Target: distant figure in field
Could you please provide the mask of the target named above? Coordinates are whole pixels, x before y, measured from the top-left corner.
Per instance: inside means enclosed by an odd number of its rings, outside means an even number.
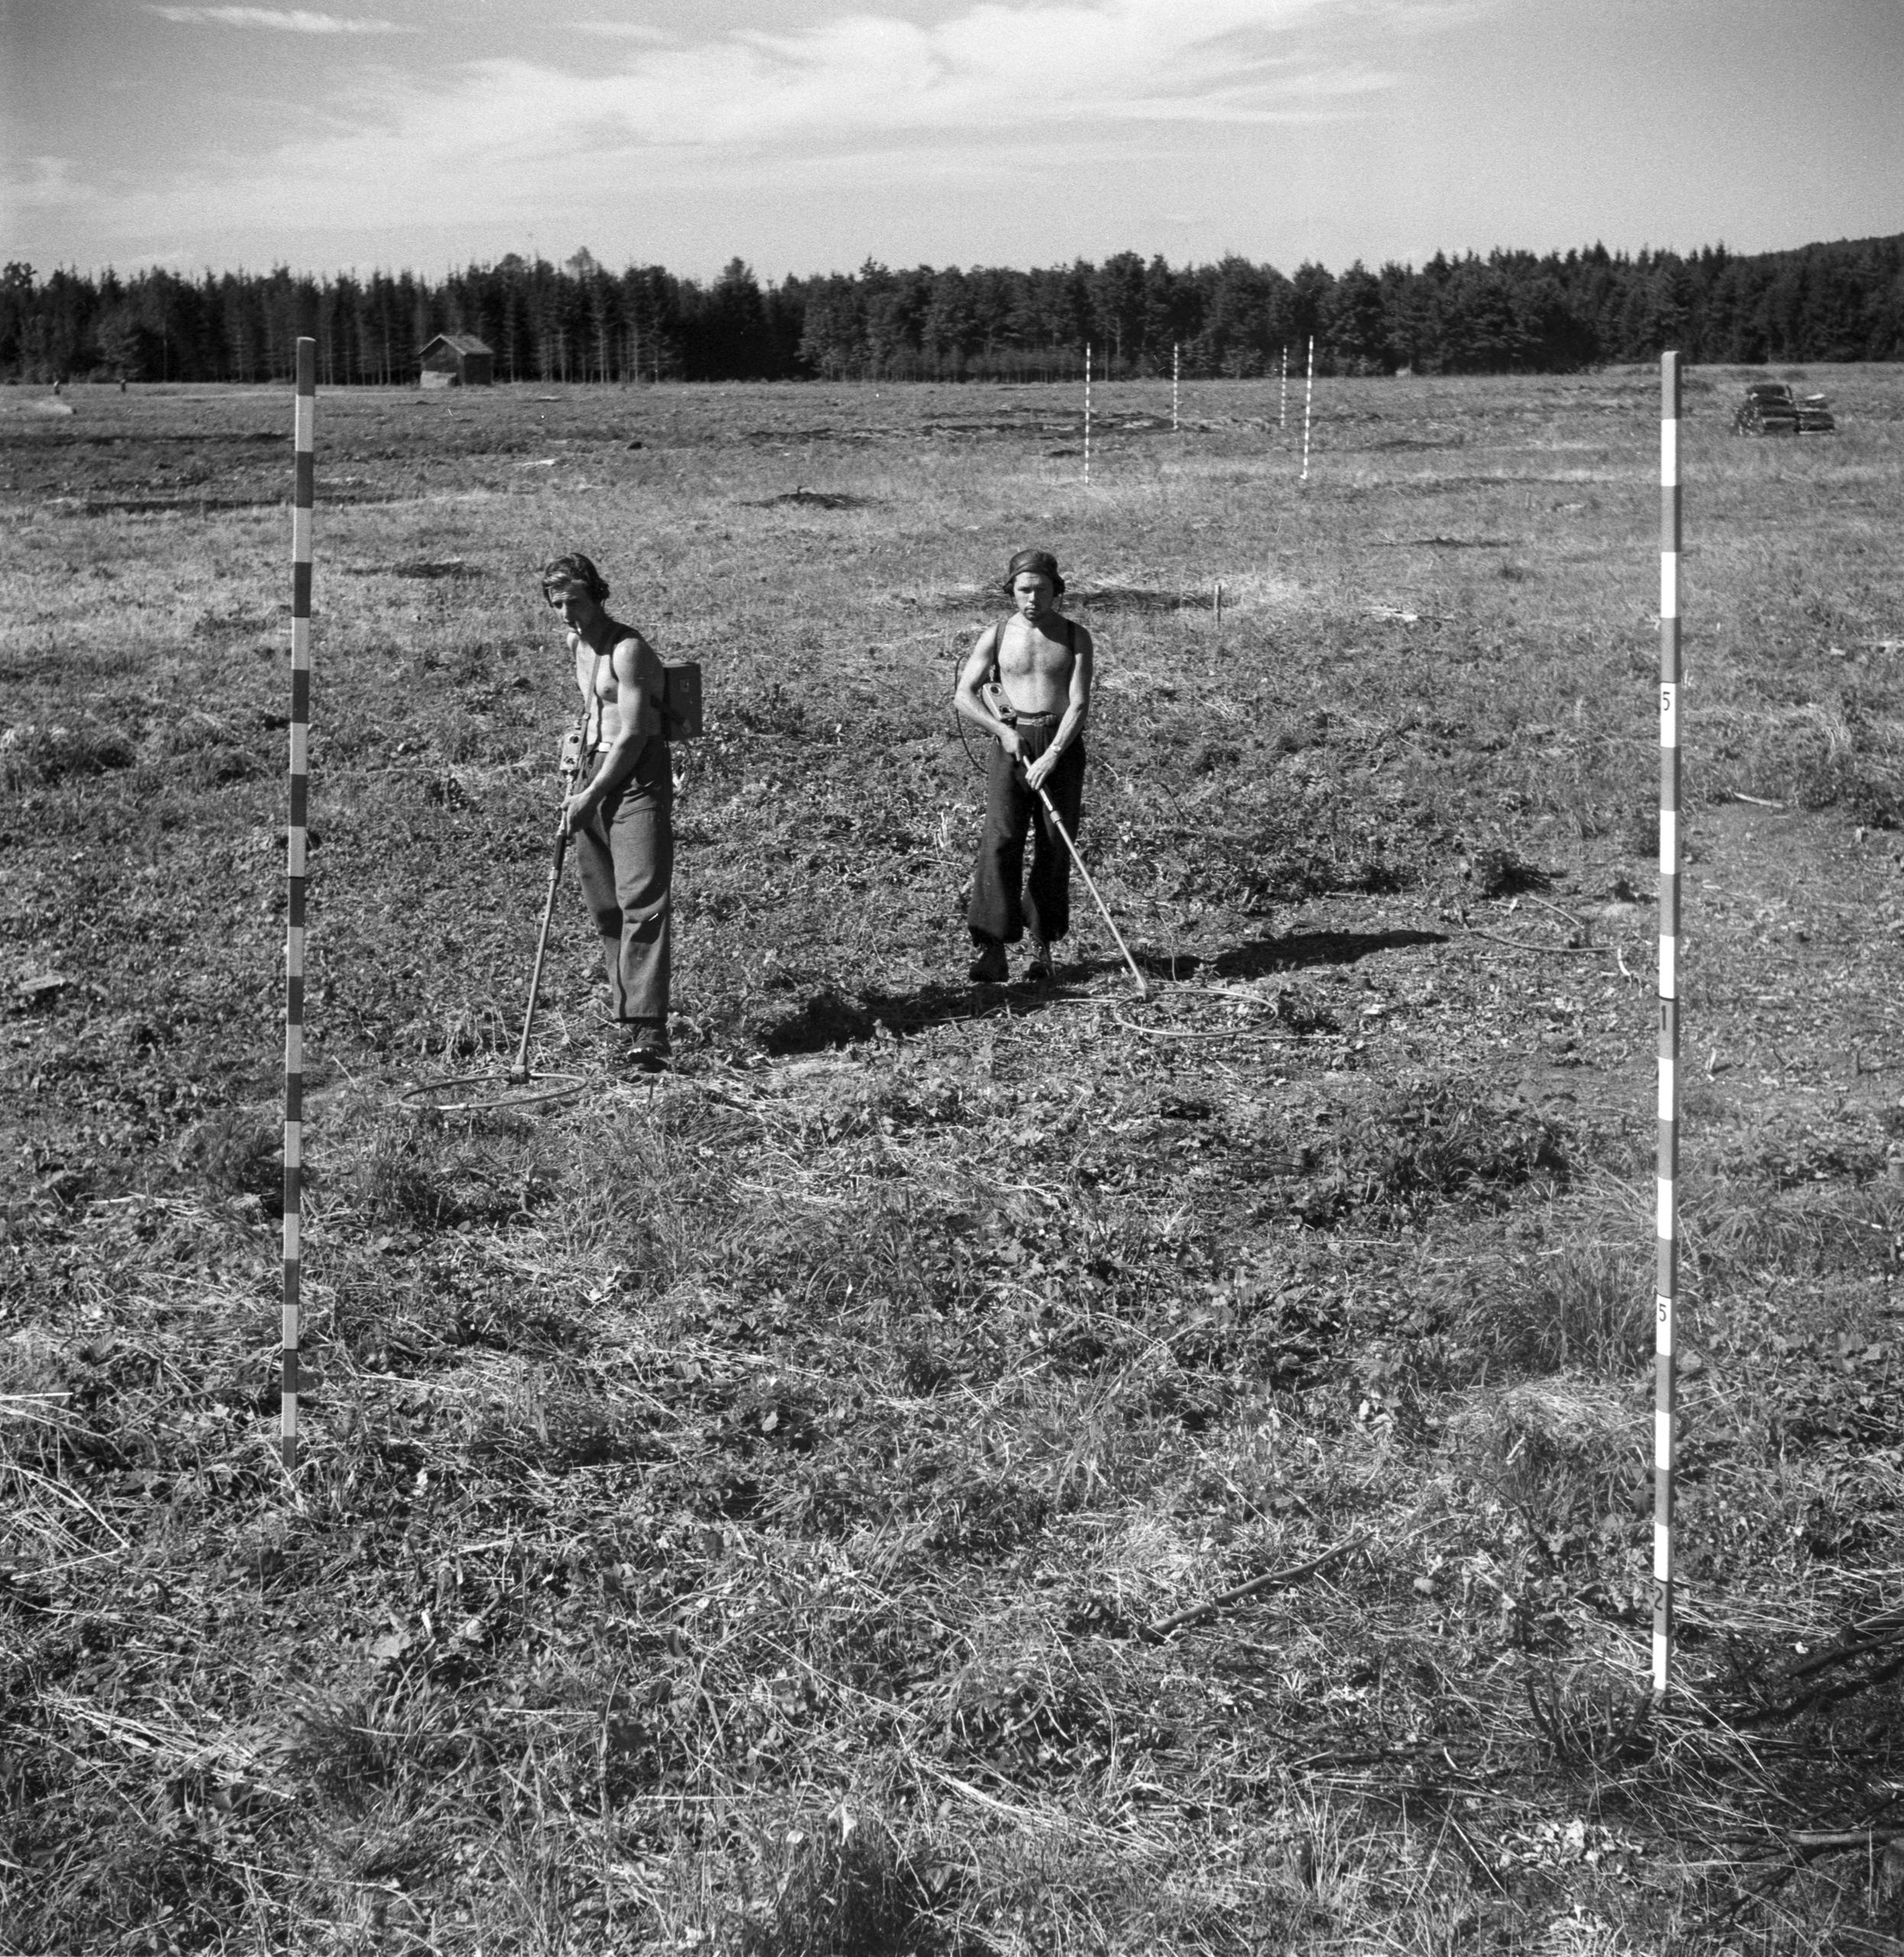
[[[1069,931],[1070,857],[1036,792],[1042,786],[1075,841],[1080,816],[1085,759],[1082,737],[1092,690],[1093,646],[1090,632],[1054,609],[1066,586],[1053,555],[1027,549],[1011,558],[1003,585],[1014,605],[1013,615],[981,633],[962,671],[955,699],[958,712],[994,736],[988,772],[988,802],[968,917],[976,953],[968,972],[974,982],[1001,984],[1009,975],[1005,946],[1030,935],[1029,978],[1043,983],[1053,977],[1052,946]],[[1030,879],[1023,878],[1027,831],[1035,826],[1036,838]]]
[[[544,599],[563,620],[576,683],[585,706],[581,783],[564,806],[562,821],[574,842],[585,896],[603,943],[611,1019],[626,1040],[624,1063],[640,1071],[658,1071],[667,1064],[670,967],[673,773],[663,712],[665,680],[660,658],[637,629],[612,618],[604,608],[610,589],[591,559],[577,552],[551,560],[541,573]]]

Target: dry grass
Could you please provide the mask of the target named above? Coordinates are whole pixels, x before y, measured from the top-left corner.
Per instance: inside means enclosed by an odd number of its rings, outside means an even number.
[[[1904,592],[1883,526],[1901,465],[1893,372],[1831,377],[1844,433],[1817,443],[1735,442],[1730,375],[1694,409],[1682,1690],[1654,1712],[1646,1678],[1650,1565],[1652,377],[1333,385],[1299,494],[1271,388],[1186,389],[1187,432],[1121,427],[1158,391],[1109,389],[1092,482],[1078,482],[1062,391],[842,388],[326,396],[321,403],[307,1356],[319,1381],[295,1477],[273,1450],[287,394],[158,390],[75,396],[57,429],[0,420],[13,1175],[0,1245],[0,1943],[39,1951],[1878,1953],[1902,1948],[1896,1276],[1903,1240],[1894,824]],[[511,1048],[543,876],[554,732],[568,712],[531,570],[556,547],[591,548],[618,604],[708,671],[712,736],[684,755],[675,1075],[478,1123],[417,1118],[396,1104],[406,1082],[501,1069]],[[1071,568],[1105,652],[1084,842],[1158,995],[1137,1008],[1088,912],[1051,998],[976,996],[962,979],[961,885],[979,799],[945,711],[1005,551],[1036,539]],[[598,1075],[597,983],[578,907],[563,910],[536,1064]]]

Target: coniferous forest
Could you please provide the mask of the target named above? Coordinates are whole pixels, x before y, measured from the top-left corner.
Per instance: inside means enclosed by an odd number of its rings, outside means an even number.
[[[1715,246],[1692,254],[1507,252],[1340,272],[1305,263],[1291,275],[1238,256],[1182,269],[1132,253],[1046,269],[861,267],[858,271],[762,284],[738,258],[705,284],[650,265],[612,273],[583,249],[560,266],[512,255],[433,281],[417,275],[142,272],[128,279],[9,263],[0,274],[0,378],[30,382],[84,378],[251,383],[290,377],[297,336],[315,336],[324,385],[414,385],[421,347],[440,331],[475,334],[493,349],[497,380],[617,381],[801,379],[1052,380],[1081,372],[1087,343],[1101,375],[1167,375],[1176,351],[1189,376],[1257,376],[1303,359],[1310,336],[1323,374],[1553,372],[1645,359],[1675,346],[1691,363],[1904,360],[1904,234],[1748,256]]]

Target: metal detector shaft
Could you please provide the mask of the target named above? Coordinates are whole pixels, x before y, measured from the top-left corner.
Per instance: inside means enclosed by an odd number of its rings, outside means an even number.
[[[540,983],[557,891],[568,846],[568,834],[566,826],[559,829],[541,920],[527,1005],[519,1044],[510,1077],[513,1081],[527,1079],[527,1053],[539,995]]]
[[[1117,925],[1089,873],[1072,839],[1042,784],[1035,785],[1035,790],[1089,891],[1131,973],[1140,998],[1148,998],[1147,986]]]
[[[515,1060],[508,1076],[513,1082],[527,1080],[527,1055],[554,905],[569,839],[565,810],[580,767],[584,738],[583,730],[576,729],[566,735],[563,745],[560,772],[564,816],[559,819],[556,839],[521,1037]]]

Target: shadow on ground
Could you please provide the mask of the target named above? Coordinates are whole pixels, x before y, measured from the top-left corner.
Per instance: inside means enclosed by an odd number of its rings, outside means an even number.
[[[871,989],[849,994],[822,985],[794,1007],[760,1024],[755,1035],[761,1050],[774,1056],[809,1053],[864,1042],[884,1031],[900,1037],[939,1025],[995,1017],[1030,1017],[1051,1009],[1118,1000],[1131,1004],[1130,995],[1095,990],[1095,982],[1127,976],[1126,967],[1116,958],[1092,957],[1061,962],[1056,984],[988,985],[954,980],[937,982],[903,992]],[[1186,981],[1197,975],[1250,978],[1287,970],[1324,966],[1347,966],[1378,952],[1448,943],[1445,933],[1418,930],[1296,933],[1249,940],[1208,957],[1142,950],[1134,955],[1148,978],[1167,982]]]
[[[1405,929],[1369,932],[1356,930],[1296,932],[1281,936],[1269,935],[1224,949],[1200,968],[1195,960],[1177,959],[1179,973],[1189,965],[1224,978],[1252,978],[1278,971],[1319,966],[1350,966],[1375,953],[1448,943],[1446,933]]]
[[[871,989],[850,995],[823,987],[795,1008],[759,1026],[755,1036],[761,1050],[774,1056],[808,1053],[861,1043],[884,1031],[900,1037],[945,1024],[994,1018],[1030,1017],[1052,1008],[1097,1001],[1079,993],[1076,984],[1091,975],[1095,967],[1060,967],[1059,983],[1046,987],[1019,982],[1001,986],[943,981],[900,993]]]

